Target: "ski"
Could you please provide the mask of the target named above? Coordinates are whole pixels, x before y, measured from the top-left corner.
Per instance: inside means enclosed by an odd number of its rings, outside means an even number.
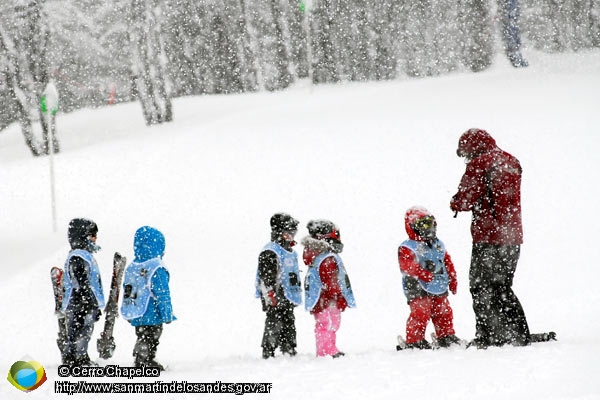
[[[530,342],[532,343],[545,342],[553,341],[557,341],[556,334],[553,330],[548,332],[540,333],[535,333],[530,335]]]
[[[531,333],[529,343],[539,343],[544,342],[557,341],[557,335],[553,330],[548,332],[536,333]],[[467,343],[466,348],[472,347],[476,347],[479,349],[485,349],[493,346],[489,345],[477,345],[475,340]]]
[[[396,350],[399,351],[403,350],[407,348],[407,344],[405,340],[402,335],[398,335],[397,337],[397,341]]]
[[[97,349],[101,358],[106,359],[111,358],[116,347],[113,335],[113,331],[116,319],[118,315],[118,303],[120,288],[127,259],[116,252],[113,259],[113,271],[110,290],[110,294],[105,309],[105,321],[104,328],[100,335],[100,337],[97,341]]]
[[[431,343],[432,349],[436,350],[442,347],[439,344],[437,336],[434,331],[430,335],[431,339]]]
[[[65,349],[67,335],[66,322],[66,318],[64,312],[62,311],[63,291],[62,281],[63,271],[60,267],[53,266],[50,272],[55,304],[55,314],[57,318],[59,328],[57,342],[58,347],[62,355]]]

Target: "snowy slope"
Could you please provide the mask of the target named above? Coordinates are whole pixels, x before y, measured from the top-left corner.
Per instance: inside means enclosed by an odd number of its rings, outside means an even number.
[[[597,235],[600,156],[600,51],[555,55],[531,52],[529,69],[515,70],[501,57],[487,72],[426,79],[313,87],[312,92],[304,82],[285,92],[186,98],[175,100],[175,123],[146,128],[137,103],[59,115],[58,126],[63,152],[55,157],[58,233],[52,233],[48,158],[34,159],[29,155],[17,126],[0,133],[0,192],[2,196],[0,220],[0,316],[0,371],[27,354],[45,366],[49,381],[27,398],[53,398],[59,355],[55,342],[56,327],[49,276],[49,266],[62,264],[67,253],[66,227],[71,217],[86,216],[98,222],[101,251],[97,256],[106,286],[110,280],[112,254],[117,250],[131,259],[133,234],[139,226],[149,224],[164,231],[167,241],[165,261],[170,268],[174,309],[179,320],[165,328],[157,357],[169,367],[159,380],[198,382],[273,382],[270,399],[336,398],[372,399],[600,399],[600,341],[600,294],[597,289],[598,263],[593,242]],[[458,336],[470,339],[475,332],[468,288],[468,269],[470,253],[469,214],[453,218],[448,206],[465,166],[454,153],[459,135],[472,126],[488,129],[501,147],[518,156],[524,168],[523,197],[525,239],[515,285],[533,332],[556,330],[560,341],[523,348],[396,353],[394,337],[403,332],[408,310],[403,296],[396,256],[397,245],[404,239],[403,214],[408,207],[419,203],[437,214],[439,234],[453,257],[459,276],[459,293],[451,297]],[[306,235],[305,224],[312,218],[328,218],[339,224],[345,247],[343,256],[357,296],[358,308],[344,313],[337,343],[348,355],[338,360],[314,358],[313,318],[301,310],[296,311],[300,356],[261,361],[259,348],[264,316],[252,294],[257,255],[269,237],[268,218],[276,211],[288,211],[302,222],[299,237]],[[119,318],[114,332],[118,343],[114,359],[99,363],[131,366],[134,330]],[[17,399],[22,395],[5,380],[0,383],[1,399]],[[99,324],[89,347],[94,358]],[[121,382],[125,379],[93,378],[92,382]],[[93,400],[110,395],[75,395]],[[192,395],[172,395],[159,398],[178,398]]]

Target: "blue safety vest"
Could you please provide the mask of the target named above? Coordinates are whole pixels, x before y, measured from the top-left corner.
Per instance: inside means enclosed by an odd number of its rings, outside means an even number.
[[[305,279],[305,308],[308,312],[313,309],[317,303],[323,286],[319,273],[320,265],[326,258],[331,256],[334,257],[338,267],[338,280],[341,291],[349,307],[356,307],[356,303],[347,272],[341,258],[338,254],[331,252],[325,252],[317,256],[309,267]]]
[[[62,306],[62,310],[65,311],[70,301],[73,289],[79,289],[79,283],[71,280],[69,267],[70,259],[75,256],[79,257],[85,261],[89,267],[89,274],[90,286],[100,308],[105,307],[105,302],[99,267],[94,257],[89,251],[81,249],[76,249],[70,251],[66,260],[64,268],[65,273],[63,274],[62,283],[64,289],[64,293]]]
[[[417,261],[423,268],[428,270],[434,274],[434,279],[430,282],[425,282],[419,279],[418,281],[423,289],[430,294],[437,295],[443,294],[448,290],[449,282],[449,278],[444,261],[446,250],[443,242],[438,239],[434,240],[431,247],[422,241],[409,240],[403,242],[400,246],[408,248],[416,255]],[[406,280],[407,276],[403,272],[403,287],[406,288]],[[433,271],[427,267],[428,261],[434,265]]]
[[[153,258],[143,262],[132,262],[126,269],[124,273],[123,286],[124,293],[121,308],[121,313],[126,320],[130,320],[141,317],[146,313],[150,301],[153,296],[151,284],[151,280],[157,269],[162,267],[167,271],[166,267],[160,258]]]
[[[298,258],[296,250],[288,251],[276,242],[269,242],[263,249],[262,251],[271,251],[275,253],[278,259],[279,269],[278,282],[282,286],[285,297],[291,302],[296,305],[302,304],[302,291],[299,266],[298,263]],[[256,292],[255,296],[259,299],[262,295],[260,288],[261,284],[259,274],[257,269],[255,284]]]

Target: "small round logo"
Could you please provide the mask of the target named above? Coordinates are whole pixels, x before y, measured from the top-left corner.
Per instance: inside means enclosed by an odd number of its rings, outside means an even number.
[[[22,391],[27,392],[33,391],[42,385],[47,379],[45,371],[42,365],[28,356],[24,356],[22,359],[14,363],[10,368],[8,373],[7,380],[16,388]]]

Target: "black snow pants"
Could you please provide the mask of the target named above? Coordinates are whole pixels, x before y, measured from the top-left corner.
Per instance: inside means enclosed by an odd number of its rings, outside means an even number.
[[[273,357],[275,349],[279,347],[283,354],[296,355],[296,334],[294,310],[294,306],[288,302],[283,303],[285,304],[280,304],[276,307],[267,307],[264,331],[262,342],[263,354],[263,358]]]
[[[67,336],[64,345],[64,352],[62,355],[62,360],[63,364],[70,364],[85,365],[89,362],[88,345],[92,335],[95,323],[98,317],[98,310],[87,310],[84,308],[72,306],[73,301],[66,310],[65,315],[65,323],[67,327]]]
[[[523,308],[512,288],[514,275],[520,255],[520,245],[501,246],[482,243],[474,243],[472,249],[471,264],[470,268],[469,281],[476,321],[476,340],[483,345],[500,346],[505,344],[526,345],[530,343],[530,332]]]
[[[155,359],[157,348],[159,344],[159,340],[163,329],[163,324],[158,325],[138,326],[135,329],[137,339],[133,353],[136,363],[141,365],[150,363]]]

